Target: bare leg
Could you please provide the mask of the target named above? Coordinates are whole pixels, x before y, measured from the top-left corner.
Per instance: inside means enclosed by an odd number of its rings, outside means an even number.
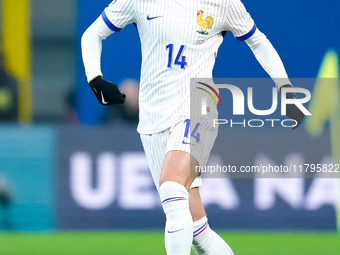
[[[190,189],[189,194],[189,203],[190,211],[194,222],[202,218],[206,215],[204,207],[201,200],[198,187]]]
[[[160,186],[167,181],[173,181],[177,182],[182,185],[188,190],[189,190],[191,184],[196,176],[190,176],[190,169],[195,169],[195,166],[198,165],[196,160],[188,153],[183,151],[169,151],[166,155],[164,161],[160,178]]]

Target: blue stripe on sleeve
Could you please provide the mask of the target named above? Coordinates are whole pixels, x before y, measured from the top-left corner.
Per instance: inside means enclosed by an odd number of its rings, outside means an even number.
[[[256,28],[256,24],[254,24],[253,28],[246,34],[240,37],[236,37],[236,39],[240,41],[244,41],[251,37],[255,32],[257,27]]]
[[[117,27],[111,23],[106,14],[104,10],[102,13],[102,17],[107,26],[109,27],[112,31],[117,32],[121,31],[122,29]]]

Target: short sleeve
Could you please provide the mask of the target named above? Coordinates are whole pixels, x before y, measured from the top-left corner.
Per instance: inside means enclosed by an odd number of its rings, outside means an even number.
[[[247,11],[245,7],[241,1],[239,0],[229,0],[227,12],[226,25],[228,30],[229,30],[233,33],[234,37],[241,41],[247,40],[250,37],[254,34],[256,30],[256,26],[254,21],[251,16]]]
[[[113,0],[107,8],[105,8],[101,15],[105,23],[112,31],[117,32],[121,31],[125,26],[129,24],[134,22],[134,3],[133,5],[134,0]]]

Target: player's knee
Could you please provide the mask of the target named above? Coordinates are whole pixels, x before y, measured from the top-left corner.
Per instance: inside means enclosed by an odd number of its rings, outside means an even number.
[[[191,185],[194,180],[193,178],[188,177],[184,177],[179,174],[175,175],[162,175],[159,182],[159,187],[166,183],[175,183],[180,185],[184,187],[187,191],[189,190]],[[174,185],[170,186],[173,187],[173,186]],[[165,186],[167,186],[166,184]]]

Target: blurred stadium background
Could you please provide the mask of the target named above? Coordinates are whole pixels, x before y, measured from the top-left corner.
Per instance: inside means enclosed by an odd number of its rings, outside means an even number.
[[[106,78],[118,83],[131,100],[125,107],[100,107],[87,84],[80,54],[80,36],[109,3],[109,0],[16,0],[1,0],[1,48],[4,54],[6,70],[18,80],[18,88],[13,93],[0,83],[0,254],[165,254],[162,231],[164,218],[136,129],[136,103],[141,54],[138,36],[134,26],[128,26],[120,33],[113,35],[104,42],[103,69]],[[338,32],[340,2],[333,0],[277,0],[243,1],[261,30],[266,34],[278,51],[290,76],[296,78],[294,83],[313,92],[309,108],[313,115],[305,119],[304,126],[293,132],[282,127],[254,129],[221,127],[218,140],[212,152],[210,163],[223,165],[296,164],[340,164],[340,106],[338,53],[340,49],[340,36]],[[338,254],[340,247],[340,187],[338,178],[322,178],[322,173],[310,178],[255,178],[245,179],[205,178],[202,194],[211,226],[219,231],[234,249],[235,254]],[[256,78],[267,77],[245,43],[239,43],[229,32],[220,48],[214,72],[216,77]],[[256,105],[268,107],[267,91],[262,95],[256,93]],[[14,107],[18,113],[2,118],[11,107],[17,95],[19,101]]]

